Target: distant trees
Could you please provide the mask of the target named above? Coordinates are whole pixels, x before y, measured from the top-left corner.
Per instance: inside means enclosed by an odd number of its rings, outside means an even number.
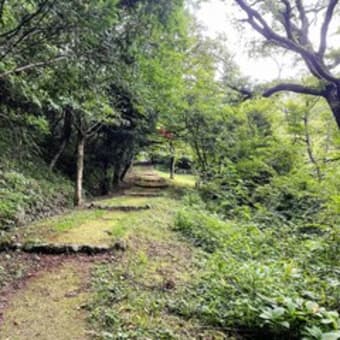
[[[312,76],[317,80],[318,84],[315,86],[303,85],[295,83],[280,83],[264,91],[263,95],[267,97],[282,91],[290,91],[303,94],[322,97],[326,99],[333,114],[339,128],[340,128],[340,79],[338,75],[334,70],[340,63],[340,51],[328,46],[328,40],[330,33],[330,28],[332,21],[338,22],[339,18],[339,13],[338,0],[324,0],[305,3],[301,0],[293,0],[268,1],[262,0],[250,2],[246,0],[234,0],[246,15],[245,21],[256,31],[264,37],[267,43],[277,46],[294,53],[304,62]],[[316,23],[321,21],[318,46],[315,46],[315,42],[311,37],[311,29],[315,29]]]

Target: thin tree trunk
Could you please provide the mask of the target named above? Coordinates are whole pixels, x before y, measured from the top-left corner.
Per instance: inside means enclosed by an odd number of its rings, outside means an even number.
[[[85,142],[86,140],[85,136],[83,134],[79,133],[78,139],[77,150],[77,161],[76,182],[76,187],[74,201],[75,206],[81,206],[83,203],[83,197],[82,193],[83,181],[84,159]]]
[[[51,161],[49,166],[50,170],[53,170],[57,162],[64,151],[69,141],[71,135],[72,129],[72,117],[71,113],[69,109],[66,109],[65,112],[64,120],[63,133],[62,141],[59,148],[57,152]]]
[[[131,167],[132,163],[132,159],[131,159],[124,168],[120,176],[120,181],[122,181],[123,182],[128,172]]]
[[[319,165],[314,156],[312,144],[310,136],[309,129],[308,113],[305,113],[303,118],[305,134],[305,141],[307,149],[308,156],[310,160],[310,162],[314,165],[316,172],[319,183],[322,179],[321,169],[320,169]]]
[[[68,141],[65,139],[63,139],[63,140],[59,148],[59,149],[51,161],[49,167],[49,168],[52,172],[57,162],[64,151],[66,147]]]
[[[174,179],[175,169],[175,156],[171,156],[170,161],[170,179]]]
[[[175,169],[175,148],[172,142],[170,142],[170,155],[171,153],[170,161],[170,165],[169,169],[170,173],[170,179],[174,179]]]
[[[119,164],[115,164],[113,172],[113,178],[112,185],[113,183],[113,188],[118,188],[120,184],[120,177],[121,165]]]
[[[104,177],[101,183],[101,194],[104,195],[110,194],[112,190],[112,169],[108,160],[106,158],[103,163],[103,169]]]

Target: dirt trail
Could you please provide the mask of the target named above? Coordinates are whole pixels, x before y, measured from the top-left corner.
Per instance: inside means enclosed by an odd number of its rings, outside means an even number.
[[[29,340],[33,339],[44,340],[84,340],[91,337],[87,331],[86,312],[84,307],[89,300],[91,295],[88,288],[92,269],[94,264],[79,257],[71,256],[57,266],[43,270],[32,278],[27,280],[25,285],[12,294],[9,302],[3,312],[3,321],[0,325],[0,340]],[[73,217],[60,222],[58,218],[48,225],[44,235],[44,223],[33,227],[30,237],[46,235],[46,240],[56,242],[95,245],[112,242],[127,230],[128,223],[120,225],[125,216],[133,223],[138,220],[140,212],[103,212],[82,216],[78,226]],[[148,184],[152,176],[151,194],[160,193],[162,189],[155,191],[159,180],[160,187],[166,187],[164,180],[148,168],[145,176],[133,177],[137,184],[142,184],[143,189],[133,187],[122,196],[106,200],[109,205],[124,205],[124,200],[137,206],[146,203],[152,204],[152,200],[157,200],[157,197],[148,197]],[[66,230],[50,232],[55,225],[60,225]],[[134,197],[135,192],[140,193],[140,197]],[[76,212],[75,220],[80,213]],[[85,211],[83,214],[92,214]]]

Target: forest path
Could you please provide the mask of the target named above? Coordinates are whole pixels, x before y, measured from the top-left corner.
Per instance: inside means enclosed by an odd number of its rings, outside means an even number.
[[[164,338],[164,332],[175,334],[175,338],[190,339],[201,336],[200,327],[168,312],[166,307],[168,299],[176,296],[177,292],[190,280],[197,270],[193,262],[194,250],[171,230],[175,213],[180,206],[177,194],[173,187],[164,190],[169,184],[150,168],[143,168],[133,174],[130,179],[135,184],[120,195],[96,201],[94,206],[115,207],[119,206],[139,207],[148,205],[149,209],[134,211],[111,211],[107,209],[95,209],[77,210],[30,226],[23,237],[44,242],[70,243],[81,245],[108,245],[119,240],[124,246],[122,251],[90,257],[71,255],[66,256],[56,265],[46,266],[26,280],[25,284],[7,294],[8,302],[3,312],[3,321],[0,327],[0,340],[21,340],[36,339],[40,340],[91,339],[110,339],[107,334],[121,332],[125,338]],[[130,297],[122,302],[113,296],[117,289]],[[115,323],[102,322],[106,314],[115,314]],[[182,186],[180,180],[174,185]],[[44,255],[37,261],[44,261]],[[222,338],[215,334],[214,339]],[[186,177],[184,186],[188,185]],[[112,285],[116,287],[113,292]]]

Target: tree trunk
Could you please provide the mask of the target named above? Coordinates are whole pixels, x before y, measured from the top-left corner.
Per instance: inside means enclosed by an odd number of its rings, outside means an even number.
[[[174,145],[172,141],[170,141],[170,156],[171,154],[170,161],[169,169],[170,173],[170,179],[174,179],[175,169],[175,162],[176,164],[175,157],[175,149]]]
[[[307,151],[308,156],[310,161],[313,165],[315,168],[318,181],[321,182],[322,178],[322,175],[321,170],[317,161],[315,157],[314,156],[312,143],[309,131],[309,126],[308,113],[305,113],[304,117],[303,118],[305,134],[305,140]]]
[[[68,108],[65,111],[64,119],[63,134],[61,143],[59,148],[57,152],[51,161],[49,166],[50,170],[53,170],[57,162],[64,151],[67,145],[71,135],[72,129],[72,117],[71,112]]]
[[[131,167],[132,163],[132,160],[128,162],[125,166],[120,176],[120,181],[122,181],[123,182],[128,172]]]
[[[51,161],[49,167],[52,172],[57,162],[64,151],[66,147],[67,143],[67,140],[63,139],[63,140],[59,148],[59,149]]]
[[[121,165],[116,163],[114,167],[113,174],[113,181],[112,179],[113,188],[118,188],[120,184]]]
[[[333,86],[328,90],[326,95],[326,99],[331,109],[338,126],[340,129],[340,85],[337,87]]]
[[[83,183],[84,158],[85,141],[86,139],[84,135],[80,133],[79,134],[78,138],[77,151],[77,161],[76,182],[76,187],[74,201],[75,206],[81,206],[83,203],[82,191]]]
[[[174,179],[175,169],[175,156],[171,156],[170,161],[170,179]]]
[[[103,162],[103,169],[104,177],[101,182],[101,194],[103,195],[107,195],[111,193],[112,191],[112,169],[111,165],[107,159],[106,158]]]

